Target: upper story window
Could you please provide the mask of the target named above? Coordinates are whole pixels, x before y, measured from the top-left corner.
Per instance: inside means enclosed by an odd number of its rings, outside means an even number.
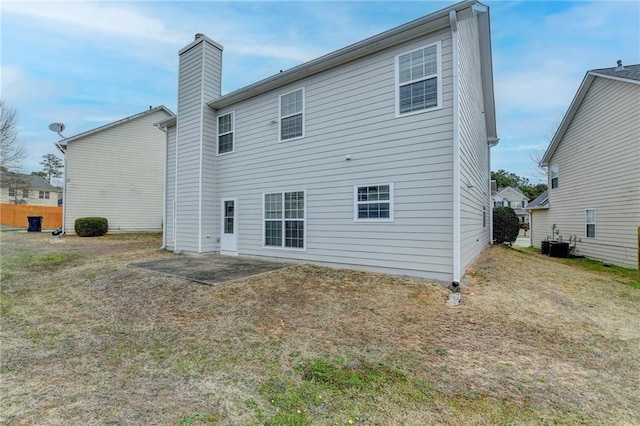
[[[304,87],[294,91],[284,94],[279,97],[279,119],[280,141],[282,141],[304,137]]]
[[[29,196],[29,190],[23,190],[23,198],[28,198]]]
[[[585,233],[587,238],[596,238],[596,209],[585,209],[585,217],[586,231]]]
[[[39,199],[50,199],[50,192],[48,191],[39,191]]]
[[[550,166],[551,189],[555,189],[558,188],[559,184],[559,168],[557,164]]]
[[[439,42],[396,56],[397,99],[396,116],[439,108],[442,104],[441,54],[441,43]]]
[[[218,117],[218,154],[228,153],[234,151],[234,112],[232,112]]]
[[[16,195],[16,191],[15,188],[10,188],[9,187],[8,192],[9,197],[14,197]]]
[[[376,185],[354,186],[354,221],[393,221],[393,184],[385,184],[383,185]]]

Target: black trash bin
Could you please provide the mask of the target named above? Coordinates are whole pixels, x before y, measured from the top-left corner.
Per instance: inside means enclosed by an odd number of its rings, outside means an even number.
[[[555,241],[551,241],[549,245],[549,254],[551,257],[568,258],[569,256],[569,243],[567,242]]]
[[[42,221],[43,217],[41,216],[28,216],[28,232],[41,232],[42,228]]]
[[[549,255],[549,245],[550,241],[548,240],[544,240],[542,241],[541,242],[541,254]]]

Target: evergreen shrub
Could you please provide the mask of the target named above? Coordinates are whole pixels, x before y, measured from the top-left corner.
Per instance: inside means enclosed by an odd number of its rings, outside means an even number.
[[[83,237],[101,236],[107,233],[108,227],[108,220],[103,217],[84,217],[76,219],[74,224],[74,228],[77,235]]]

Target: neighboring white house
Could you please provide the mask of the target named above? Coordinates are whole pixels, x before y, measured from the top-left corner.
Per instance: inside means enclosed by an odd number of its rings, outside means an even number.
[[[493,207],[509,207],[513,209],[518,217],[519,221],[522,223],[528,222],[528,213],[525,209],[529,200],[518,187],[507,187],[505,188],[498,188],[498,191],[493,196]]]
[[[354,44],[228,94],[221,96],[222,46],[201,34],[179,53],[178,115],[162,124],[167,129],[166,204],[164,238],[166,247],[177,253],[215,253],[282,258],[345,267],[457,281],[491,239],[490,147],[497,144],[488,7],[468,0]]]
[[[39,176],[3,171],[0,174],[0,203],[13,204],[42,205],[41,206],[58,206],[58,189]]]
[[[588,71],[540,164],[549,169],[548,207],[532,209],[532,244],[537,245],[546,238],[577,239],[575,253],[622,266],[637,268],[638,245],[637,229],[640,224],[640,65],[622,66],[620,61],[617,67]]]
[[[173,116],[172,112],[162,105],[66,139],[60,143],[65,151],[65,161],[66,165],[63,213],[64,232],[73,233],[76,218],[91,216],[106,217],[109,223],[109,232],[160,232],[163,226],[164,166],[164,153],[165,133],[154,124]]]

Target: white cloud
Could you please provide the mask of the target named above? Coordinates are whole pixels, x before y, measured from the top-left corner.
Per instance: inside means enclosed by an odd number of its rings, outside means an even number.
[[[48,23],[62,32],[72,30],[77,37],[77,29],[81,29],[85,32],[82,37],[87,38],[97,34],[125,38],[141,38],[150,41],[173,44],[181,44],[180,35],[171,33],[163,21],[146,15],[139,12],[133,7],[115,3],[107,3],[87,2],[83,3],[71,2],[10,2],[3,5],[3,14],[16,15],[39,20]]]

